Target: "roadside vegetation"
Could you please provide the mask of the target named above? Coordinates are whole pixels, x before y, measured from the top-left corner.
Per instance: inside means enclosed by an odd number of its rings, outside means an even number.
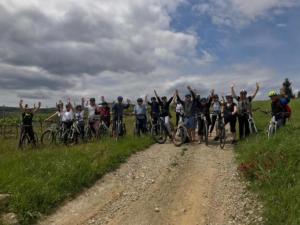
[[[293,100],[291,104],[294,112],[291,121],[288,122],[286,127],[283,128],[269,141],[265,132],[270,116],[264,114],[258,111],[255,114],[256,123],[261,132],[257,137],[253,137],[248,140],[242,142],[237,146],[236,150],[240,164],[239,169],[251,182],[251,188],[258,193],[265,206],[265,224],[270,225],[296,225],[300,224],[300,138],[300,113],[299,115],[300,104],[300,100]],[[270,102],[263,102],[255,102],[255,108],[259,107],[264,110],[270,110]]]
[[[133,118],[129,118],[128,122],[128,135],[118,141],[109,138],[92,143],[70,147],[54,145],[46,148],[40,148],[23,151],[17,150],[17,139],[0,139],[0,193],[7,193],[11,194],[11,198],[9,206],[10,211],[15,212],[18,216],[21,224],[34,224],[42,214],[47,214],[54,210],[58,205],[69,198],[71,198],[84,189],[92,185],[102,176],[106,173],[115,169],[131,155],[150,146],[153,142],[151,138],[147,137],[136,138],[132,135],[132,122]]]

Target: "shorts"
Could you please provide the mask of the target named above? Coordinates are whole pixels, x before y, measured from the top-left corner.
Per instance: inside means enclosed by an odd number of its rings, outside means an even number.
[[[185,125],[187,129],[195,129],[196,127],[196,121],[195,117],[185,117],[184,120],[184,125]]]
[[[231,116],[229,117],[225,117],[224,119],[225,125],[229,123],[230,125],[230,129],[231,133],[236,133],[236,127],[237,117],[235,116]]]

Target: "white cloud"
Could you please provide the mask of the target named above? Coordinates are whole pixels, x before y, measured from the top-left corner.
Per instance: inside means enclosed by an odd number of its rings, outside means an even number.
[[[21,95],[36,98],[36,93],[41,93],[42,89],[47,89],[47,93],[55,92],[48,101],[54,102],[58,96],[68,93],[91,95],[100,90],[112,96],[117,92],[128,91],[132,96],[137,89],[133,82],[126,83],[126,87],[119,87],[119,81],[138,80],[141,87],[148,85],[147,81],[154,82],[157,86],[166,76],[170,79],[170,74],[158,74],[158,71],[164,71],[170,68],[174,71],[182,71],[186,68],[193,67],[202,67],[216,60],[211,54],[205,51],[199,56],[197,52],[198,39],[197,35],[175,31],[170,27],[171,15],[184,0],[149,0],[145,1],[135,0],[53,0],[49,1],[31,0],[1,0],[0,5],[0,27],[4,35],[0,35],[0,59],[2,63],[0,69],[1,74],[10,74],[10,79],[5,75],[0,77],[3,91],[10,90],[10,98],[6,95],[0,98],[4,102],[9,102]],[[29,68],[34,68],[34,73],[30,74]],[[55,85],[66,82],[67,86]],[[113,82],[112,86],[108,88],[109,82]],[[27,81],[32,81],[29,88]],[[158,79],[152,79],[157,75]],[[44,84],[40,85],[44,78]],[[50,78],[51,82],[45,82]],[[93,83],[97,82],[97,88]]]
[[[281,13],[285,9],[293,7],[300,5],[300,1],[296,0],[242,0],[209,0],[204,3],[200,3],[194,6],[194,10],[202,14],[209,15],[211,18],[213,23],[219,25],[224,25],[236,27],[242,27],[260,18],[268,17],[273,14],[277,14]]]

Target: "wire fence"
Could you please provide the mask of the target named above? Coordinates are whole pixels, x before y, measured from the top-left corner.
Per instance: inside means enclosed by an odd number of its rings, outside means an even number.
[[[0,124],[0,138],[18,138],[20,133],[21,125],[16,123],[17,124]],[[43,133],[49,126],[49,123],[41,122],[34,122],[33,124],[33,128],[36,133],[39,134]]]

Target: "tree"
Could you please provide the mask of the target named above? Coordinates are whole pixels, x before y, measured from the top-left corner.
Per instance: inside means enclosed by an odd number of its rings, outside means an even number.
[[[287,77],[283,83],[282,90],[286,96],[287,95],[290,99],[291,98],[295,97],[293,93],[291,85],[293,84],[289,81],[289,80]]]
[[[296,97],[300,98],[300,91],[298,91],[298,96]]]

